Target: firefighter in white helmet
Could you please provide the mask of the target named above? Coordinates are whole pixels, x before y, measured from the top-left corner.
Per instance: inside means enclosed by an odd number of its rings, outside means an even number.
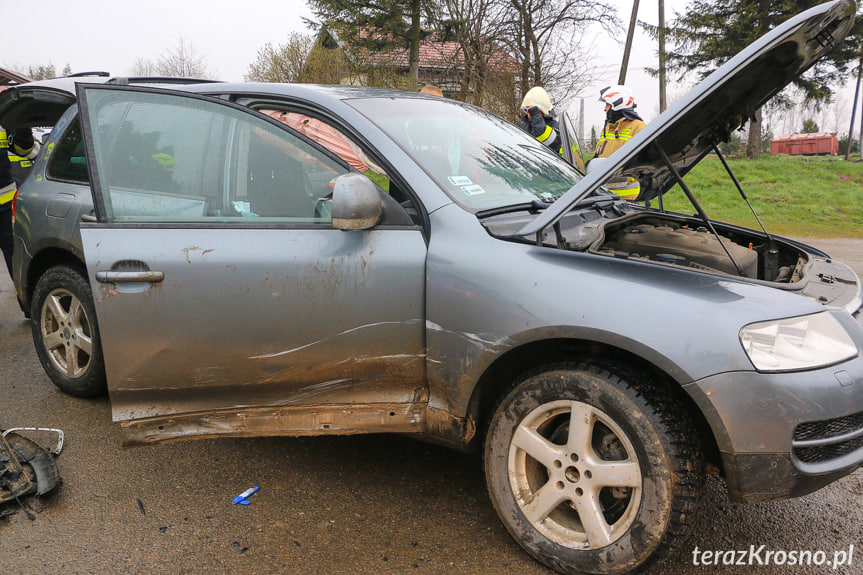
[[[528,133],[555,152],[562,154],[561,141],[559,127],[550,97],[542,87],[533,87],[525,94],[520,108],[525,115],[518,125],[519,128]]]
[[[603,88],[600,92],[599,101],[605,103],[606,122],[599,139],[594,158],[607,158],[631,139],[647,125],[635,110],[636,102],[630,90],[622,85],[614,85]],[[628,177],[623,181],[612,180],[605,185],[614,190],[625,199],[634,200],[638,195],[641,189],[636,178]]]
[[[606,123],[597,145],[595,157],[605,158],[621,147],[645,127],[645,123],[635,110],[636,104],[630,90],[623,85],[616,85],[603,88],[600,92],[599,101],[605,103]]]

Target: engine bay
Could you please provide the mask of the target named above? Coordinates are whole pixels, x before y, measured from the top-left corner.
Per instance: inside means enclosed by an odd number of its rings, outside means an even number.
[[[702,222],[681,220],[668,216],[638,215],[607,223],[603,228],[601,236],[587,248],[590,253],[628,259],[648,261],[772,282],[793,283],[801,280],[804,266],[808,260],[806,253],[762,236],[717,228],[719,239]]]
[[[797,245],[794,241],[771,235],[761,230],[749,229],[672,212],[662,212],[630,204],[620,200],[600,198],[570,212],[535,236],[516,235],[526,221],[525,212],[534,218],[539,211],[535,205],[518,206],[491,211],[481,216],[482,224],[492,236],[505,240],[582,253],[687,269],[769,284],[779,289],[795,292],[821,303],[856,310],[863,295],[859,278],[848,266],[809,246]]]
[[[716,234],[711,231],[703,220],[691,216],[643,209],[619,202],[609,202],[608,204],[570,212],[555,225],[542,231],[541,242],[544,246],[616,258],[651,262],[760,281],[793,285],[802,280],[811,254],[781,239],[769,237],[766,233],[729,226],[712,221]],[[505,213],[484,219],[483,223],[493,236],[530,243],[530,238],[511,236],[523,225],[524,215],[516,213]]]

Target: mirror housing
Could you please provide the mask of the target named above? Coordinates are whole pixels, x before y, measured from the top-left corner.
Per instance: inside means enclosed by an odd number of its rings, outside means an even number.
[[[603,163],[605,163],[608,158],[593,158],[587,163],[586,173],[590,174],[601,169]]]
[[[349,172],[336,178],[334,183],[331,210],[333,227],[342,230],[370,229],[379,222],[382,212],[382,202],[377,186],[366,176],[357,172]]]

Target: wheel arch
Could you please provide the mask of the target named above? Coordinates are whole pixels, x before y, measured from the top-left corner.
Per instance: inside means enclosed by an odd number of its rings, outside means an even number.
[[[31,328],[36,353],[47,375],[60,390],[70,395],[87,398],[103,395],[107,389],[99,330],[89,281],[83,263],[66,252],[39,260],[39,265],[42,269],[35,278],[31,307]]]
[[[483,373],[475,386],[467,406],[466,417],[476,422],[476,433],[470,445],[471,449],[480,449],[496,404],[511,388],[515,381],[529,371],[543,365],[584,360],[602,364],[613,370],[622,365],[628,369],[645,372],[687,410],[696,428],[707,463],[721,470],[722,466],[718,445],[709,422],[694,400],[671,375],[651,362],[630,351],[605,343],[581,339],[558,338],[530,342],[510,350],[496,359]]]
[[[58,265],[66,265],[80,271],[84,278],[88,277],[85,263],[74,253],[61,247],[52,246],[40,250],[32,259],[26,271],[26,281],[23,292],[20,296],[28,310],[32,305],[32,298],[39,279],[47,270]]]

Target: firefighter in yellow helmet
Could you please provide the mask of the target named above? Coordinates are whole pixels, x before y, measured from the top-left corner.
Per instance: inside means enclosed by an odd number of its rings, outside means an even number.
[[[542,87],[533,87],[525,94],[521,106],[521,110],[525,115],[517,126],[528,133],[555,152],[562,154],[561,141],[559,127],[550,97]]]
[[[599,101],[605,103],[606,122],[597,144],[595,158],[606,158],[621,147],[645,127],[645,123],[635,110],[636,105],[635,100],[630,90],[622,85],[614,85],[603,88],[600,92]],[[609,188],[615,191],[625,199],[634,200],[640,192],[640,187],[637,179],[630,177],[621,177],[605,183]]]

